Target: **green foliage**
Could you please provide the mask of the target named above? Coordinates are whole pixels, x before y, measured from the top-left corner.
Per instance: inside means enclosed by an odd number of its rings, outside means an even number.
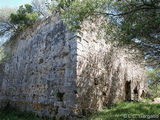
[[[156,82],[160,81],[160,69],[158,67],[157,69],[153,69],[149,71],[148,70],[148,75],[149,79],[151,79],[153,81],[158,81]]]
[[[155,27],[160,24],[160,16],[156,8],[157,6],[158,8],[156,0],[152,3],[150,2],[153,0],[147,0],[149,1],[145,3],[144,4],[142,0],[139,0],[139,2],[135,1],[137,0],[133,0],[129,2],[119,2],[119,4],[117,5],[119,12],[124,13],[129,13],[127,14],[119,17],[123,17],[122,25],[121,26],[123,31],[125,31],[126,35],[130,36],[130,41],[133,38],[137,38],[142,39],[140,38],[154,39],[152,38],[156,39],[152,35],[157,33],[159,28]],[[133,7],[130,6],[132,5]],[[155,10],[154,8],[155,6]],[[126,7],[127,6],[129,7]]]
[[[123,102],[116,105],[114,105],[110,108],[106,108],[98,112],[92,114],[85,119],[88,120],[124,120],[122,119],[131,120],[142,120],[142,118],[138,118],[139,117],[142,115],[148,115],[146,119],[148,119],[150,118],[149,117],[154,117],[154,116],[148,116],[151,115],[158,115],[160,114],[159,107],[160,109],[160,104],[150,104],[134,102]],[[0,109],[0,119],[5,120],[51,120],[53,119],[49,119],[45,118],[43,119],[36,117],[35,116],[33,113],[29,112],[21,112],[14,108],[8,105],[8,106],[4,107],[6,108]],[[123,118],[127,115],[131,117],[137,116],[137,118],[125,118]],[[150,119],[151,120],[153,119],[151,118]],[[155,120],[154,118],[153,120]]]
[[[6,62],[6,61],[10,60],[12,52],[10,50],[4,51],[4,47],[1,47],[0,50],[0,72],[4,73],[2,72],[4,72],[4,67],[6,66],[4,66]]]
[[[50,120],[46,118],[47,119],[43,118],[45,119],[41,119],[37,117],[31,112],[25,112],[27,111],[21,112],[9,105],[8,104],[5,108],[1,109],[0,110],[0,119],[3,120]]]
[[[19,7],[19,8],[16,14],[12,13],[10,16],[11,22],[12,23],[16,25],[18,25],[19,29],[24,29],[30,25],[32,25],[34,22],[35,24],[35,22],[38,17],[38,16],[37,12],[34,12],[31,5],[27,4],[26,3],[25,8],[23,5]]]
[[[160,16],[159,12],[160,6],[160,1],[158,0],[129,0],[131,1],[125,0],[122,1],[122,0],[115,3],[117,4],[113,3],[114,9],[116,12],[117,16],[112,16],[112,18],[117,20],[117,24],[120,20],[119,26],[121,33],[119,36],[120,40],[118,40],[124,44],[130,44],[134,43],[135,44],[134,46],[143,52],[145,52],[145,56],[147,53],[147,56],[146,61],[152,66],[159,66],[160,52],[159,53],[160,47],[160,27],[156,27],[160,25]],[[136,42],[134,42],[134,40],[139,40]],[[118,21],[117,19],[118,17]]]
[[[32,6],[28,4],[25,4],[26,11],[29,13],[32,13],[33,11]]]
[[[160,97],[160,69],[154,69],[152,70],[147,72],[148,76],[149,81],[150,79],[149,88],[149,94],[151,98],[153,98]]]
[[[154,120],[158,117],[159,117],[160,112],[159,110],[160,104],[149,104],[145,103],[131,102],[122,102],[124,103],[120,103],[111,107],[112,108],[107,108],[95,113],[94,113],[87,118],[89,120],[140,120],[145,119],[143,120],[147,119]],[[146,115],[143,117],[147,117],[145,118],[139,118],[143,116],[142,115]],[[156,116],[151,116],[153,115],[158,115]],[[154,117],[156,118],[153,118]]]
[[[98,16],[103,16],[110,21],[110,24],[115,26],[113,28],[117,28],[116,32],[115,33],[115,29],[112,29],[108,23],[103,25],[103,28],[107,30],[105,32],[110,31],[110,33],[114,33],[112,35],[111,41],[118,41],[119,45],[124,46],[132,46],[132,48],[135,48],[141,50],[144,54],[144,52],[150,56],[146,59],[150,65],[154,65],[156,66],[158,62],[159,64],[160,54],[159,50],[160,42],[160,27],[156,27],[160,25],[160,16],[159,12],[160,6],[160,1],[156,0],[128,0],[74,0],[69,2],[65,0],[60,0],[58,7],[62,8],[60,10],[61,16],[67,25],[70,30],[74,31],[80,28],[80,24],[86,19],[92,19],[100,17]],[[134,40],[138,40],[138,42],[136,41]]]
[[[12,57],[11,56],[11,51],[7,51],[5,52],[1,50],[0,55],[0,64],[2,64],[6,62],[8,58]]]
[[[68,7],[72,4],[70,3],[76,0],[69,0],[71,1],[63,0],[58,0],[58,4],[57,6],[58,8],[62,8],[65,9],[63,8]]]
[[[65,22],[67,25],[69,29],[74,30],[78,29],[80,27],[80,23],[82,23],[84,19],[86,19],[90,17],[90,18],[92,19],[96,18],[96,10],[101,11],[105,11],[105,7],[104,5],[106,1],[107,0],[87,0],[83,1],[79,0],[75,0],[71,2],[70,3],[69,5],[65,3],[67,7],[68,6],[69,6],[68,8],[64,10],[65,9],[61,9],[62,17]],[[91,17],[89,16],[93,16]]]

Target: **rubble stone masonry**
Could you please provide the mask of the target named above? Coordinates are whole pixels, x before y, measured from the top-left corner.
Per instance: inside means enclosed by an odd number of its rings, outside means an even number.
[[[113,104],[120,100],[136,100],[140,99],[142,92],[145,90],[144,67],[131,61],[127,60],[130,55],[126,53],[126,49],[119,48],[114,50],[111,44],[106,44],[106,40],[102,38],[97,38],[97,32],[91,29],[96,28],[95,24],[88,22],[84,22],[81,29],[74,33],[67,31],[64,24],[61,20],[53,18],[37,26],[35,30],[31,33],[26,35],[25,31],[17,41],[12,49],[12,53],[11,60],[5,64],[5,73],[0,81],[0,97],[1,107],[9,103],[21,110],[33,111],[35,113],[40,116],[54,117],[58,119],[62,117],[70,119],[75,119],[78,117],[84,116],[90,112],[98,110],[107,105]]]

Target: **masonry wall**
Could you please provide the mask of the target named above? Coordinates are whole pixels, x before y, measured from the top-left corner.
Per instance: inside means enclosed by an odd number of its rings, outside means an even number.
[[[78,59],[77,66],[77,82],[76,80],[78,90],[77,94],[78,100],[77,98],[77,103],[80,109],[81,114],[85,115],[93,111],[99,110],[106,106],[116,103],[120,100],[133,100],[137,101],[141,99],[142,91],[146,91],[145,84],[145,70],[144,66],[140,63],[136,63],[132,58],[134,58],[132,54],[129,53],[130,50],[126,48],[122,48],[114,47],[112,42],[111,44],[108,39],[104,39],[103,29],[99,34],[98,29],[102,23],[102,19],[98,19],[93,22],[88,21],[84,21],[79,32],[79,37],[77,40],[77,61]],[[128,89],[126,85],[128,81],[129,84]]]
[[[68,116],[72,114],[70,108],[75,106],[75,100],[76,80],[76,64],[77,52],[76,45],[77,47],[76,40],[71,32],[67,32],[62,21],[55,18],[51,18],[39,25],[33,32],[28,34],[27,32],[22,34],[21,36],[12,47],[12,55],[10,62],[6,63],[5,68],[5,72],[6,74],[4,78],[0,87],[1,91],[1,100],[6,103],[6,101],[22,110],[32,111],[36,113],[41,116],[57,117],[60,116]],[[11,48],[9,45],[8,48]]]
[[[33,32],[25,32],[21,35],[13,46],[9,44],[5,49],[12,49],[12,56],[10,61],[5,64],[5,74],[0,83],[0,99],[1,105],[6,105],[7,102],[21,110],[25,110],[32,111],[41,116],[55,117],[57,119],[61,117],[65,117],[69,119],[76,119],[73,117],[82,117],[90,112],[98,110],[105,106],[116,102],[121,99],[126,100],[126,86],[125,88],[126,81],[130,81],[130,89],[129,91],[130,99],[135,100],[139,99],[144,88],[144,68],[140,65],[126,59],[132,57],[125,51],[129,51],[126,49],[115,49],[111,43],[106,44],[107,39],[103,39],[103,30],[101,36],[102,37],[97,37],[99,33],[98,33],[96,24],[87,21],[83,23],[80,30],[73,34],[73,33],[67,31],[62,21],[53,17],[49,18],[34,28]],[[136,88],[139,93],[134,94]],[[94,22],[101,23],[100,19]]]

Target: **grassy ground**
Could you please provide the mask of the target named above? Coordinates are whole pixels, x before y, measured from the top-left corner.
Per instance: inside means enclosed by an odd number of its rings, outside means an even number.
[[[109,109],[110,108],[103,109],[103,110],[96,113],[94,113],[90,116],[87,118],[90,120],[153,120],[157,119],[160,120],[160,104],[150,104],[146,103],[130,102],[124,102],[113,106]]]
[[[89,116],[85,119],[83,120],[153,120],[157,119],[160,120],[160,116],[159,118],[160,112],[160,104],[150,104],[146,103],[130,102],[124,102],[113,106],[110,108],[106,108],[101,111],[94,113],[93,114]],[[20,112],[15,109],[10,107],[6,107],[5,109],[1,109],[0,112],[0,120],[48,120],[46,119],[42,119],[35,117],[32,113],[24,112]]]

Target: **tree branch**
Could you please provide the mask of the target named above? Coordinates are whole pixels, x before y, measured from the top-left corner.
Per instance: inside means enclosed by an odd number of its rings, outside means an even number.
[[[157,6],[153,6],[146,4],[148,5],[144,4],[146,5],[142,5],[138,6],[138,8],[133,9],[127,12],[117,14],[109,13],[104,13],[96,11],[96,13],[100,14],[98,15],[112,16],[124,16],[138,11],[143,10],[147,10],[160,9],[160,7],[159,6],[155,7]]]

